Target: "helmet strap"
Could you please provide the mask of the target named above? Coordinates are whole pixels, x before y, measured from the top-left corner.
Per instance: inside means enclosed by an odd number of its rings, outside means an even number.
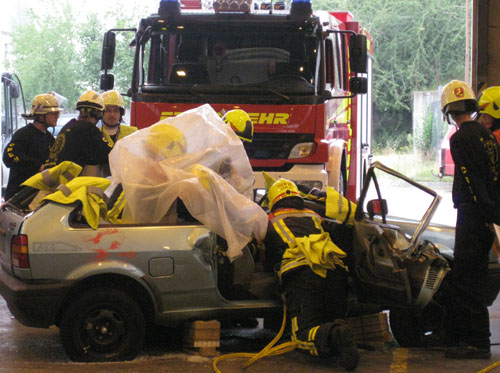
[[[37,115],[34,117],[34,121],[33,123],[36,128],[44,132],[48,129],[49,126],[47,124],[45,118],[46,120],[46,116],[44,115]]]

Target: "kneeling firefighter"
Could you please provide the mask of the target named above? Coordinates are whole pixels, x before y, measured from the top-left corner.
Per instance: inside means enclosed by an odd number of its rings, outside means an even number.
[[[274,265],[280,277],[281,288],[290,317],[291,322],[292,340],[297,342],[297,346],[315,356],[336,356],[344,369],[350,371],[357,367],[359,360],[359,353],[351,331],[345,320],[347,309],[348,269],[344,262],[347,254],[333,243],[328,233],[323,230],[321,217],[313,211],[305,208],[303,199],[296,185],[289,180],[280,179],[271,186],[268,193],[269,207],[270,212],[269,217],[268,231],[265,241],[267,267]],[[345,206],[342,214],[352,210],[352,203],[335,192]],[[350,216],[345,216],[346,222]]]

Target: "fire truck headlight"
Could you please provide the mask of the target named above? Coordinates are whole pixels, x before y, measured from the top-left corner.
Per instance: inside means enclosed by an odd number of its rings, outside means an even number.
[[[306,143],[300,143],[295,145],[290,152],[288,159],[304,158],[309,156],[312,152],[314,144],[313,142],[310,142]]]

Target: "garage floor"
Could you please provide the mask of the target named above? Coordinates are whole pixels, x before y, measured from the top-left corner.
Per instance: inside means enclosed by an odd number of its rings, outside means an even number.
[[[43,329],[26,328],[13,319],[4,302],[0,297],[0,372],[30,373],[35,372],[108,372],[212,372],[213,359],[184,353],[180,347],[179,335],[162,332],[156,333],[148,342],[143,351],[135,360],[128,362],[95,364],[73,363],[66,356],[60,343],[57,328]],[[361,349],[361,361],[356,372],[388,372],[392,373],[415,372],[477,372],[500,360],[500,346],[492,346],[492,360],[450,360],[444,358],[443,351],[414,348],[409,349],[397,347],[394,343],[390,343],[371,350]],[[283,372],[344,372],[333,360],[314,358],[296,351],[284,355],[271,357],[260,360],[245,371],[241,367],[243,359],[224,360],[218,366],[222,372],[270,373]],[[247,329],[236,331],[222,342],[221,354],[237,351],[259,351],[273,336],[262,329]],[[500,343],[500,299],[490,308],[492,343]],[[500,373],[500,367],[492,371]]]

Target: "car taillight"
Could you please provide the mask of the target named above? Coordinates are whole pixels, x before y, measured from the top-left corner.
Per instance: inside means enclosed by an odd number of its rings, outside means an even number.
[[[13,265],[20,268],[30,268],[28,252],[28,239],[27,235],[20,234],[22,235],[17,235],[13,236],[11,243],[11,256]]]

